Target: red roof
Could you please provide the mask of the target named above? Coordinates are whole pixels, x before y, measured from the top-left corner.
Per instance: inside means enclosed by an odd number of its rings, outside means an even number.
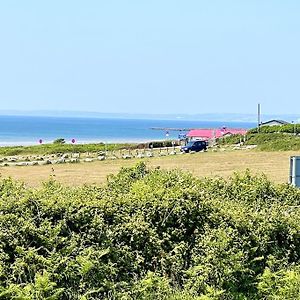
[[[221,129],[196,129],[190,130],[188,134],[186,135],[189,137],[195,137],[205,139],[219,138],[225,135],[230,134],[239,134],[244,135],[248,132],[247,131],[246,129],[233,129],[223,128]]]

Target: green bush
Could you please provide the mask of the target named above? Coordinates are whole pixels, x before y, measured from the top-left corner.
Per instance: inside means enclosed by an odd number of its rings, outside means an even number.
[[[261,298],[266,299],[294,299],[292,300],[300,299],[300,270],[299,266],[291,266],[287,268],[282,268],[278,270],[272,270],[272,268],[267,267],[259,278],[258,289],[259,294]]]
[[[63,143],[64,139],[57,139],[51,144],[46,144],[30,146],[22,146],[4,147],[0,147],[0,156],[26,155],[32,154],[39,155],[45,155],[61,153],[75,152],[82,153],[89,152],[94,153],[107,150],[110,151],[115,151],[125,149],[129,149],[131,150],[141,148],[139,149],[150,148],[151,143],[153,146],[153,148],[166,147],[173,147],[172,141],[156,141],[147,143],[137,144],[130,143],[110,144],[99,143],[95,144],[69,144]],[[175,142],[175,145],[178,146],[178,142]]]
[[[229,145],[236,144],[242,142],[246,145],[257,145],[257,150],[268,151],[282,151],[293,150],[295,151],[300,150],[300,136],[297,134],[300,134],[300,124],[286,124],[288,125],[268,126],[264,126],[260,127],[259,134],[257,128],[255,128],[248,130],[246,137],[239,135],[234,135],[218,139],[218,143],[221,145]]]
[[[138,148],[152,148],[150,147],[156,148],[171,147],[175,146],[179,146],[181,144],[177,141],[167,140],[163,141],[154,141],[147,143],[143,143],[138,145]]]
[[[65,139],[63,138],[59,138],[55,140],[54,139],[53,144],[60,144],[61,145],[66,143]]]
[[[189,174],[178,171],[148,170],[143,163],[131,168],[123,169],[116,175],[109,176],[106,186],[65,187],[50,179],[41,189],[31,189],[10,179],[0,179],[0,299],[187,299],[297,299],[299,290],[300,228],[300,191],[288,185],[274,185],[263,176],[254,176],[248,173],[238,174],[227,180],[219,178],[211,179],[197,179]]]
[[[244,138],[245,139],[243,135],[237,134],[233,134],[235,135],[232,135],[220,138],[217,139],[218,144],[222,145],[231,144],[237,144],[241,142],[244,142]]]
[[[219,139],[218,142],[221,145],[229,145],[236,144],[243,140],[244,145],[257,145],[257,149],[263,151],[289,151],[293,150],[295,151],[300,150],[300,136],[295,136],[290,134],[284,133],[261,133],[257,134],[253,133],[248,133],[245,138],[245,143],[244,138],[238,135],[234,135],[229,137]]]
[[[300,124],[288,124],[286,125],[282,125],[266,126],[262,126],[259,128],[259,132],[262,133],[288,133],[292,134],[294,133],[299,134],[300,132]],[[258,133],[258,128],[253,128],[248,131],[248,133]]]
[[[256,134],[248,135],[247,137],[246,144],[254,144],[258,146],[258,150],[269,151],[282,151],[293,150],[295,151],[300,150],[300,136],[296,136],[280,133],[274,133],[270,134]]]
[[[110,151],[114,150],[127,149],[131,149],[136,148],[136,144],[106,144],[101,143],[95,144],[65,144],[58,142],[59,143],[37,145],[33,146],[24,146],[4,147],[0,147],[0,156],[23,155],[32,155],[30,154],[41,155],[62,153],[75,152],[82,153],[89,152],[93,152],[95,153],[101,151],[105,151],[105,149]]]

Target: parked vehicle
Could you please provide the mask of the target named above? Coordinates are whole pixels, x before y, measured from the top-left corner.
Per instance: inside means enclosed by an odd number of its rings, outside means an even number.
[[[186,145],[181,147],[181,151],[182,151],[186,153],[190,153],[188,152],[193,151],[198,152],[203,150],[207,150],[207,142],[205,141],[191,141],[186,144]]]

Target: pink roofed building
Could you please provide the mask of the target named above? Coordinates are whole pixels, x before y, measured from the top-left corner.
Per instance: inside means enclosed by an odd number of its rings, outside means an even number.
[[[193,129],[188,132],[187,137],[192,140],[198,140],[196,139],[203,140],[209,140],[213,139],[232,135],[237,134],[244,135],[248,132],[247,131],[246,129],[239,129],[225,128],[226,127],[219,129]]]

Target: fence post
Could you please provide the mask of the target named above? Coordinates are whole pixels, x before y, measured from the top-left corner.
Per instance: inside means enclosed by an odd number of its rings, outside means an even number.
[[[300,187],[300,156],[294,156],[290,157],[290,172],[289,183],[294,186],[296,187]]]

